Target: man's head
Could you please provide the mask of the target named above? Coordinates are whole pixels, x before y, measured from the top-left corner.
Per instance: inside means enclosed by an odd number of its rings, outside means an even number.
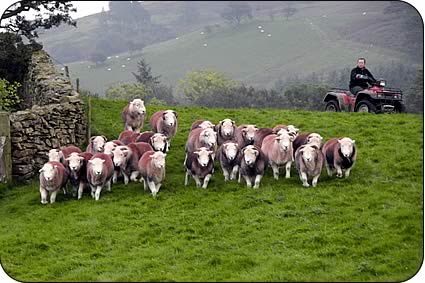
[[[365,68],[366,60],[365,58],[358,58],[357,62],[357,66],[362,69]]]

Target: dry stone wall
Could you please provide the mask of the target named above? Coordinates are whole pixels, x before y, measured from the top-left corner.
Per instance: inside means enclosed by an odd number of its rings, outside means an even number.
[[[86,143],[86,133],[87,125],[84,104],[78,93],[74,91],[68,78],[57,72],[47,53],[43,51],[39,51],[33,55],[28,74],[24,86],[27,99],[25,104],[31,108],[13,113],[10,117],[12,158],[12,179],[19,181],[26,181],[38,175],[38,171],[48,159],[48,151],[53,148],[57,148],[72,144],[81,147]]]

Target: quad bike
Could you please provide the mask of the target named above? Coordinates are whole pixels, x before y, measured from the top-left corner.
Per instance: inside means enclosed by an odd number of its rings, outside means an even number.
[[[332,112],[338,112],[342,111],[351,112],[389,113],[401,113],[405,112],[405,108],[402,91],[399,89],[386,87],[386,80],[381,80],[375,81],[369,80],[369,88],[363,90],[354,95],[350,91],[345,89],[335,88],[327,92],[323,101],[326,102],[325,111]]]

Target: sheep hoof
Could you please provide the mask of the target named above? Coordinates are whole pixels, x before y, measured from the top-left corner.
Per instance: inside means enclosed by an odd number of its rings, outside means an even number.
[[[44,204],[48,204],[48,202],[47,201],[43,201],[42,199],[41,203]]]

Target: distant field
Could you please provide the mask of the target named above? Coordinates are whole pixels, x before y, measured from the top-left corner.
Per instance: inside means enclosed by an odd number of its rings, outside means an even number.
[[[37,180],[28,185],[0,186],[0,254],[2,266],[9,275],[20,281],[373,281],[405,281],[415,274],[422,263],[423,255],[423,116],[409,114],[391,115],[375,115],[364,113],[333,113],[260,109],[219,109],[175,107],[179,115],[179,128],[167,157],[166,180],[156,199],[144,191],[140,184],[114,185],[111,192],[102,192],[100,201],[96,202],[86,195],[80,201],[67,199],[60,193],[54,205],[41,206]],[[356,140],[358,151],[358,161],[348,179],[329,178],[324,169],[316,188],[303,188],[294,168],[290,179],[274,180],[269,168],[258,190],[250,189],[236,182],[224,183],[221,171],[218,166],[207,190],[196,188],[192,178],[188,187],[184,187],[184,171],[182,165],[184,157],[184,146],[191,123],[197,119],[207,119],[215,122],[228,117],[239,123],[254,123],[261,127],[283,123],[296,125],[303,131],[316,131],[327,140],[332,137],[348,136]],[[120,112],[126,102],[93,99],[92,134],[105,134],[110,139],[116,138],[122,129]],[[169,107],[147,105],[148,117],[154,112]]]

